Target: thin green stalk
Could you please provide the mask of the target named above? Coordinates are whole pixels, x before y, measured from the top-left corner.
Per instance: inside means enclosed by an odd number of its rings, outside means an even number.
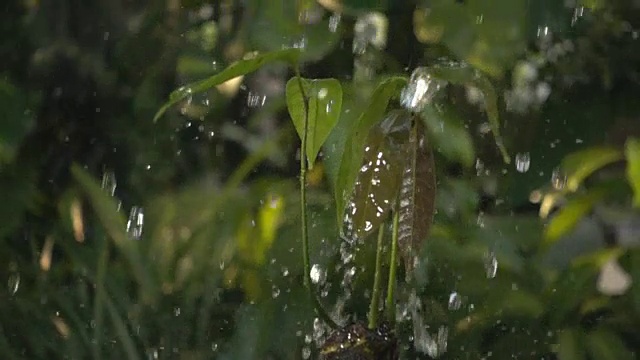
[[[396,279],[398,244],[398,231],[399,217],[398,212],[394,212],[393,221],[392,239],[388,281],[387,294],[385,306],[386,313],[388,321],[393,325],[395,318],[395,295],[394,297]]]
[[[375,329],[378,325],[378,313],[380,293],[380,286],[382,274],[382,256],[384,232],[384,224],[382,224],[379,229],[376,251],[376,257],[374,279],[368,319],[368,325],[369,329]]]
[[[313,303],[316,314],[320,317],[333,328],[338,328],[338,326],[330,317],[324,309],[315,294],[312,285],[310,271],[311,273],[310,260],[309,243],[308,236],[306,188],[307,159],[306,152],[308,127],[309,105],[309,101],[305,93],[304,88],[298,67],[296,66],[295,71],[298,84],[303,99],[304,113],[304,122],[303,131],[301,139],[300,164],[300,186],[301,208],[301,229],[304,279],[303,282],[308,291],[310,297]]]

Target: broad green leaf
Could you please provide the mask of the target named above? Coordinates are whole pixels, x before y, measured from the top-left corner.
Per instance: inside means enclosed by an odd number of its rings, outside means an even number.
[[[95,180],[80,167],[75,164],[71,170],[74,177],[87,197],[99,220],[109,236],[128,261],[132,269],[134,277],[136,278],[142,288],[147,300],[154,300],[157,290],[156,285],[149,272],[138,246],[138,242],[131,239],[127,236],[125,222],[119,211],[118,213],[116,201],[104,192]]]
[[[635,357],[620,338],[612,331],[604,329],[597,329],[587,334],[585,344],[591,359],[604,360],[633,360]]]
[[[467,168],[473,165],[475,158],[475,153],[472,138],[462,122],[462,120],[452,107],[447,106],[427,105],[422,113],[421,119],[424,121],[429,138],[432,139],[432,147],[450,160],[458,162]]]
[[[248,32],[248,40],[251,48],[260,51],[277,51],[284,48],[300,48],[300,59],[314,61],[319,60],[336,47],[341,37],[340,29],[331,30],[328,19],[321,20],[314,17],[322,16],[324,10],[315,7],[309,0],[299,1],[284,1],[275,6],[271,0],[254,0],[247,3],[246,10],[248,15],[246,31]]]
[[[408,142],[408,157],[405,162],[400,193],[398,199],[399,204],[398,211],[399,216],[398,247],[405,261],[405,267],[408,272],[413,270],[413,259],[419,252],[423,243],[429,234],[435,210],[436,184],[434,159],[421,121],[416,121],[412,126],[411,132]]]
[[[498,96],[491,81],[479,71],[465,63],[453,62],[443,62],[429,68],[429,72],[436,78],[443,80],[456,85],[469,85],[477,88],[483,94],[485,109],[490,127],[494,135],[495,141],[505,163],[510,163],[510,158],[506,149],[501,135],[498,102]]]
[[[510,68],[513,63],[526,49],[526,36],[525,32],[527,2],[523,0],[469,0],[462,2],[443,0],[431,0],[427,6],[418,8],[414,14],[414,32],[419,41],[429,43],[442,43],[457,57],[463,59],[484,72],[496,77],[500,77]]]
[[[302,140],[305,130],[305,120],[307,124],[306,146],[305,153],[308,160],[309,168],[313,168],[317,157],[320,150],[338,120],[342,105],[342,89],[339,81],[334,79],[322,79],[312,80],[295,77],[287,81],[286,91],[287,108],[299,136]]]
[[[558,360],[582,360],[586,359],[586,355],[584,352],[584,334],[580,330],[574,329],[563,329],[558,336],[558,345],[557,352]]]
[[[397,198],[408,153],[406,143],[409,137],[411,118],[409,114],[403,111],[396,110],[389,113],[380,125],[372,129],[366,143],[364,158],[355,183],[353,195],[347,207],[345,237],[350,238],[364,238],[379,227],[386,219]]]
[[[346,201],[351,195],[353,191],[355,181],[361,166],[364,153],[365,144],[369,131],[372,127],[383,119],[388,106],[391,99],[398,96],[401,89],[406,85],[407,81],[405,77],[393,77],[384,80],[376,87],[364,111],[352,126],[350,132],[345,132],[346,140],[336,179],[336,183],[334,188],[337,213],[337,220],[339,225],[342,224]]]
[[[627,178],[634,192],[634,197],[633,202],[635,207],[640,207],[640,140],[632,138],[627,140],[625,149],[627,162]]]
[[[580,220],[591,211],[595,204],[599,202],[606,195],[606,191],[600,189],[596,190],[593,190],[585,194],[580,195],[570,201],[567,205],[563,207],[557,215],[551,219],[545,230],[545,239],[544,244],[547,246],[552,244],[566,234],[573,230]]]
[[[571,192],[576,191],[585,179],[593,173],[603,167],[614,162],[621,160],[623,156],[622,152],[615,148],[611,147],[592,147],[569,155],[562,161],[562,169],[567,178],[566,183],[566,189]]]
[[[268,63],[278,61],[285,61],[295,65],[300,55],[300,49],[286,49],[257,55],[233,63],[220,72],[206,79],[181,87],[170,94],[169,99],[154,116],[154,123],[172,106],[194,94],[208,90],[231,79],[254,71]]]

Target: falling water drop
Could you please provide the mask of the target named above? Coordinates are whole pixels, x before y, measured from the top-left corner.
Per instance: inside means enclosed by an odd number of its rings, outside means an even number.
[[[335,13],[329,17],[329,31],[333,33],[335,33],[336,32],[341,21],[341,14],[339,13]]]
[[[314,264],[311,269],[310,271],[310,275],[311,279],[314,284],[317,284],[324,280],[324,276],[325,274],[323,270],[319,264]]]
[[[498,266],[498,262],[495,254],[493,251],[489,251],[485,254],[484,259],[484,265],[486,273],[487,278],[491,279],[496,277]]]
[[[7,282],[8,290],[10,295],[15,295],[19,288],[20,282],[20,275],[18,271],[16,270],[11,270],[9,274]]]
[[[462,299],[460,295],[456,292],[454,290],[449,296],[448,305],[448,309],[451,310],[458,310],[461,308],[462,304]]]
[[[128,221],[126,230],[129,237],[135,240],[139,240],[141,238],[143,229],[144,221],[144,210],[142,207],[134,206],[131,209]]]
[[[116,188],[117,188],[117,183],[116,178],[114,172],[109,170],[105,170],[102,177],[102,182],[101,186],[104,191],[110,196],[114,196]]]
[[[266,96],[265,95],[261,95],[250,91],[247,97],[247,106],[251,108],[261,107],[265,105],[266,100]]]
[[[529,170],[530,166],[530,155],[527,151],[527,153],[520,153],[516,154],[515,160],[516,166],[517,171],[521,173],[525,173]]]
[[[280,294],[280,290],[277,286],[273,285],[272,288],[272,298],[277,298]]]
[[[425,106],[431,102],[441,88],[445,87],[447,82],[433,78],[425,67],[418,67],[413,72],[407,85],[401,92],[401,105],[411,112],[420,112]]]
[[[554,189],[558,190],[562,190],[565,186],[567,181],[567,177],[565,173],[559,168],[557,168],[553,170],[551,178],[551,183]]]

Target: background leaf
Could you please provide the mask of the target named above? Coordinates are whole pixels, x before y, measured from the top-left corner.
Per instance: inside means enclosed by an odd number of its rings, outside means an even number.
[[[471,167],[474,163],[476,158],[472,139],[462,120],[452,107],[445,105],[441,106],[431,105],[427,105],[423,111],[421,118],[425,125],[428,136],[431,140],[431,146],[437,151],[442,153],[448,160],[458,162],[467,168]]]
[[[570,154],[562,161],[562,168],[566,177],[566,187],[568,191],[576,191],[583,181],[594,172],[609,164],[622,159],[623,155],[620,151],[612,147],[594,147]]]
[[[308,122],[306,152],[310,169],[313,168],[320,149],[328,137],[331,131],[338,121],[342,105],[342,89],[339,81],[332,79],[324,79],[310,80],[294,77],[287,82],[286,89],[287,107],[292,120],[300,138],[303,137],[305,118]],[[305,114],[305,101],[308,101],[308,115]],[[299,88],[301,84],[303,89]]]

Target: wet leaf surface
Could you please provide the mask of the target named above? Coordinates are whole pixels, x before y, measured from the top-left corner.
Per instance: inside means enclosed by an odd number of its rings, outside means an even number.
[[[420,250],[421,246],[428,236],[432,223],[435,210],[436,185],[435,170],[433,155],[421,121],[415,121],[412,127],[408,143],[407,142],[408,154],[403,173],[401,189],[398,199],[399,227],[398,234],[398,243],[401,254],[404,258],[407,271],[411,271],[413,267],[413,259]]]
[[[299,137],[303,137],[306,119],[308,123],[307,134],[306,154],[310,170],[314,166],[319,151],[337,122],[341,111],[343,94],[340,82],[334,79],[323,79],[311,80],[294,77],[287,82],[286,89],[287,107]]]
[[[380,125],[373,128],[369,135],[365,147],[364,158],[355,183],[353,195],[347,206],[345,217],[346,228],[344,236],[350,239],[362,239],[377,229],[386,219],[397,198],[408,153],[407,143],[411,121],[410,115],[403,111],[395,110],[390,112]]]
[[[338,224],[342,224],[346,203],[353,191],[355,182],[363,160],[365,145],[370,129],[384,118],[384,113],[388,106],[391,99],[398,96],[401,88],[406,84],[406,79],[402,77],[392,77],[381,82],[376,88],[363,112],[351,126],[349,131],[345,131],[342,136],[346,137],[344,149],[337,174],[335,186],[334,187],[338,220]]]

